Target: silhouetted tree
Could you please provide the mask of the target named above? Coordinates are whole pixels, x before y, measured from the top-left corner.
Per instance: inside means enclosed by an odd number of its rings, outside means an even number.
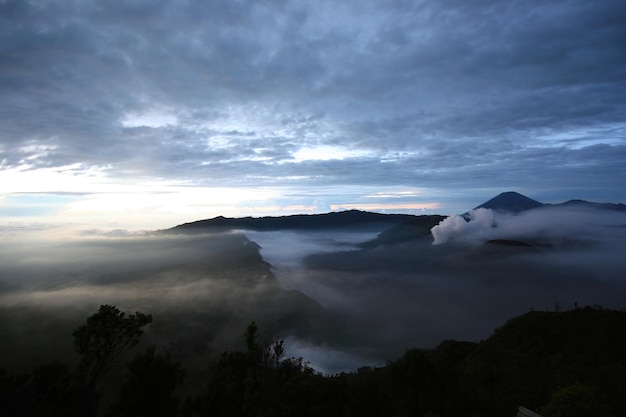
[[[302,416],[313,415],[306,412],[308,405],[314,406],[322,396],[312,397],[311,392],[323,392],[314,388],[322,386],[324,378],[314,372],[302,358],[294,358],[282,359],[285,349],[284,340],[275,340],[270,343],[259,342],[259,334],[257,324],[251,321],[244,334],[246,351],[223,352],[219,363],[212,372],[206,393],[202,397],[192,400],[188,400],[184,407],[183,415],[255,416],[271,416],[275,417],[297,415]]]
[[[85,378],[87,385],[91,386],[97,382],[107,370],[116,365],[122,356],[139,343],[139,338],[143,333],[142,327],[152,322],[152,316],[138,312],[127,316],[113,305],[101,305],[98,312],[87,318],[86,323],[78,328],[73,333],[75,349],[81,356],[79,367]]]

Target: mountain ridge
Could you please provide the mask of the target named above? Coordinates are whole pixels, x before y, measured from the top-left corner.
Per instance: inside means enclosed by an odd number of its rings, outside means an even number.
[[[514,191],[506,191],[508,192],[503,192],[482,204],[474,208],[475,209],[484,208],[501,211],[505,211],[517,213],[528,210],[544,206],[544,204]]]
[[[547,207],[553,206],[558,207],[569,207],[573,208],[577,207],[586,208],[591,208],[605,210],[622,211],[626,212],[626,205],[621,203],[604,203],[592,202],[584,200],[578,199],[573,199],[562,203],[554,204],[543,204]]]
[[[506,191],[475,207],[474,210],[481,208],[485,208],[493,210],[513,213],[517,214],[522,212],[539,208],[583,208],[607,210],[620,211],[626,211],[626,205],[619,203],[601,203],[578,199],[573,199],[560,203],[543,203],[533,199],[514,191]]]
[[[157,232],[164,233],[197,233],[205,231],[225,231],[238,229],[260,231],[296,230],[319,230],[355,227],[376,229],[382,226],[390,228],[407,224],[416,226],[425,222],[429,223],[434,219],[448,216],[438,215],[388,214],[357,210],[347,210],[336,212],[305,214],[297,214],[281,216],[243,217],[228,217],[222,216],[185,223]],[[577,199],[568,200],[562,203],[543,203],[514,191],[506,191],[477,206],[473,210],[482,208],[517,214],[527,211],[542,208],[586,208],[626,212],[626,205],[619,203],[600,203]],[[461,215],[468,218],[469,212]]]
[[[213,218],[186,223],[167,229],[161,232],[190,232],[206,230],[227,230],[240,229],[262,231],[303,229],[310,230],[352,227],[370,227],[385,225],[391,227],[411,220],[418,216],[407,214],[386,214],[355,210],[345,210],[347,211],[312,214],[299,214],[283,216],[249,217],[236,218],[219,216]]]

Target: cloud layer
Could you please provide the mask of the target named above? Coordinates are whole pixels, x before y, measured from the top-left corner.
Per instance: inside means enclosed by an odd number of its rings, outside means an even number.
[[[626,158],[624,112],[626,54],[624,48],[626,8],[617,1],[534,1],[426,2],[385,1],[365,5],[359,2],[240,1],[135,1],[122,3],[5,0],[0,3],[0,172],[4,184],[22,182],[29,172],[38,172],[40,184],[52,173],[60,176],[54,186],[30,191],[90,193],[107,191],[95,185],[162,182],[190,187],[239,187],[264,186],[285,189],[281,196],[263,205],[311,205],[329,186],[329,204],[367,204],[372,188],[347,198],[345,193],[365,185],[382,190],[391,186],[430,191],[430,198],[405,198],[402,203],[433,203],[433,197],[451,207],[480,191],[487,197],[505,189],[534,190],[538,199],[578,198],[625,201],[622,180]],[[296,197],[294,191],[307,188],[312,196]],[[21,192],[10,188],[0,194]]]

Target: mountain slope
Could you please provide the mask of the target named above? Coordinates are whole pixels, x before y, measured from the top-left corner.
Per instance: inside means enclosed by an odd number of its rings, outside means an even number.
[[[376,238],[358,245],[361,248],[366,249],[373,248],[384,245],[389,245],[412,241],[426,238],[430,240],[432,239],[430,231],[433,227],[442,221],[448,216],[436,215],[423,215],[394,226],[380,233]]]
[[[596,392],[598,405],[609,406],[614,410],[623,410],[626,405],[623,393],[626,386],[626,356],[624,352],[626,345],[626,312],[586,307],[562,312],[533,311],[512,319],[495,331],[493,335],[479,345],[466,360],[468,373],[472,376],[471,385],[480,388],[473,396],[496,409],[495,415],[513,415],[519,403],[539,411],[550,399],[550,394],[566,388],[582,384]],[[582,413],[575,415],[589,415]]]
[[[544,204],[516,192],[510,191],[508,192],[504,192],[482,204],[474,208],[475,209],[483,208],[501,211],[506,211],[516,213],[540,207],[544,205]]]
[[[277,217],[261,217],[229,218],[221,216],[210,219],[197,221],[180,225],[161,232],[172,233],[189,233],[216,230],[226,230],[241,229],[262,231],[266,230],[285,230],[302,229],[306,230],[327,229],[335,229],[351,227],[374,227],[378,228],[382,225],[390,227],[413,219],[417,216],[405,214],[384,214],[354,210],[309,215],[305,214]]]
[[[558,207],[577,208],[585,208],[605,210],[610,210],[626,212],[626,205],[622,204],[608,203],[601,203],[591,202],[583,200],[578,199],[574,199],[558,204],[546,204],[546,206]]]

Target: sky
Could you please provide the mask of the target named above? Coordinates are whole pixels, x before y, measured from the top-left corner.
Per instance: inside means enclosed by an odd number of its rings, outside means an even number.
[[[86,224],[106,229],[155,229],[213,216],[254,216],[325,212],[344,209],[433,214],[461,213],[511,189],[543,202],[560,202],[575,198],[606,202],[626,202],[626,48],[626,3],[612,0],[570,0],[314,1],[180,1],[0,0],[0,223],[4,229]]]

